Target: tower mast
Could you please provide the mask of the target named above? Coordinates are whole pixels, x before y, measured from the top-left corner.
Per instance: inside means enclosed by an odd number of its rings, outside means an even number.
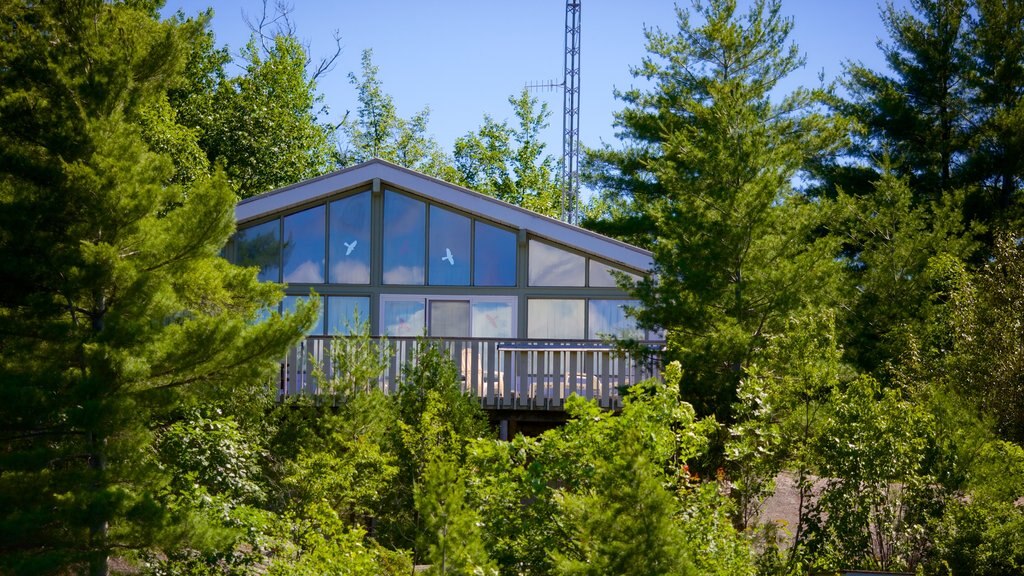
[[[565,22],[565,44],[563,90],[563,144],[562,175],[563,181],[561,215],[563,221],[572,224],[578,224],[580,208],[579,187],[579,115],[580,93],[580,26],[581,0],[567,0]]]

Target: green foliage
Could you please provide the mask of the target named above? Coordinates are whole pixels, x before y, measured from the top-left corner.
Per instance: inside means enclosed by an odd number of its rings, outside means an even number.
[[[357,88],[359,105],[354,118],[349,119],[347,112],[339,127],[341,138],[339,154],[341,166],[347,166],[378,158],[449,181],[457,181],[457,174],[436,141],[426,134],[430,109],[426,108],[407,119],[400,117],[391,96],[384,92],[378,76],[379,68],[372,63],[372,50],[363,50],[361,62],[361,79],[353,73],[349,74],[350,83]]]
[[[382,495],[383,502],[378,515],[378,538],[384,545],[399,548],[415,548],[423,527],[415,508],[414,487],[424,473],[428,462],[441,457],[452,458],[460,464],[464,460],[467,441],[492,436],[478,399],[462,391],[459,374],[448,352],[438,344],[423,340],[418,342],[415,358],[404,368],[402,381],[397,394],[393,397],[395,416],[386,421],[389,426],[388,441],[397,462],[398,473]],[[417,558],[423,557],[425,551],[418,549]]]
[[[532,98],[525,89],[519,96],[508,98],[518,121],[518,127],[510,126],[506,120],[500,123],[485,115],[483,125],[475,132],[471,132],[455,140],[454,163],[462,184],[475,191],[491,195],[501,200],[553,217],[559,217],[561,209],[561,190],[556,162],[550,154],[544,154],[545,144],[540,140],[541,131],[548,126],[549,111],[545,103],[537,110],[537,98]]]
[[[825,195],[831,195],[836,185],[855,195],[868,194],[877,177],[891,168],[908,180],[915,204],[940,204],[944,195],[955,192],[963,196],[962,213],[964,222],[991,227],[1020,221],[1019,189],[1024,175],[1024,164],[1020,161],[1022,116],[1019,95],[1024,82],[1024,60],[1021,56],[1022,8],[1015,3],[985,0],[962,0],[946,1],[914,0],[905,6],[885,5],[880,12],[890,34],[889,43],[879,44],[890,70],[877,72],[857,63],[848,66],[844,82],[850,98],[836,102],[835,110],[858,123],[850,148],[842,155],[828,158],[822,172]]]
[[[619,95],[628,107],[615,117],[628,146],[620,152],[607,148],[594,155],[598,183],[619,219],[636,229],[622,236],[653,247],[655,266],[652,276],[634,289],[644,305],[638,316],[643,325],[668,329],[670,353],[686,366],[682,387],[685,396],[703,414],[713,413],[727,422],[742,373],[760,356],[767,337],[782,331],[785,318],[829,297],[837,281],[830,242],[813,238],[821,217],[818,206],[792,190],[791,182],[812,156],[829,153],[839,142],[837,126],[815,111],[816,93],[802,88],[780,98],[770,95],[780,81],[802,64],[796,46],[786,44],[792,23],[781,17],[779,2],[755,1],[746,15],[737,15],[735,1],[718,0],[693,7],[702,24],[691,26],[688,13],[680,9],[678,31],[671,33],[651,29],[647,34],[649,56],[632,73],[654,83],[649,91],[634,89]]]
[[[829,570],[852,566],[885,570],[912,570],[924,553],[924,526],[915,506],[934,480],[924,467],[930,415],[896,389],[881,390],[877,382],[863,376],[851,382],[842,390],[834,391],[831,400],[831,412],[823,423],[814,447],[824,484],[811,508],[807,540],[808,549],[818,565]]]
[[[258,310],[280,300],[278,286],[258,284],[254,270],[233,267],[217,255],[233,229],[234,196],[219,173],[187,186],[170,185],[174,168],[169,158],[148,148],[134,119],[151,106],[159,105],[182,69],[182,44],[190,37],[176,22],[155,22],[150,12],[122,4],[29,5],[18,3],[4,7],[0,97],[0,167],[0,256],[7,281],[0,295],[2,323],[0,373],[0,469],[0,538],[2,571],[48,573],[83,569],[102,574],[112,550],[174,547],[191,534],[201,540],[204,529],[191,524],[198,516],[170,501],[169,474],[153,456],[152,423],[163,422],[191,397],[237,390],[249,395],[262,388],[276,361],[312,320],[310,311],[253,325]]]
[[[955,376],[954,383],[963,395],[973,398],[985,412],[995,418],[997,429],[1003,437],[1019,442],[1024,441],[1024,331],[1020,328],[1024,313],[1024,299],[1021,295],[1024,287],[1024,250],[1017,239],[1002,235],[995,243],[993,258],[975,275],[965,275],[965,271],[954,272],[948,321],[943,326],[948,332],[952,347],[947,366]]]
[[[744,529],[752,527],[766,498],[774,492],[776,476],[785,469],[795,473],[803,500],[811,498],[805,479],[814,471],[814,455],[812,444],[817,435],[830,395],[844,377],[841,359],[842,351],[838,348],[834,315],[827,313],[789,322],[784,335],[769,340],[766,356],[772,360],[765,366],[754,365],[738,389],[738,402],[735,408],[736,423],[730,426],[725,451],[732,496],[738,504],[737,526]],[[794,538],[801,539],[803,525],[796,525]]]
[[[212,99],[213,116],[201,119],[199,126],[203,133],[201,142],[211,161],[223,163],[232,186],[241,199],[325,173],[334,166],[331,129],[319,121],[322,110],[317,109],[322,99],[316,92],[316,81],[309,77],[306,68],[308,57],[302,44],[293,35],[277,34],[264,53],[253,39],[242,50],[244,73],[234,78],[220,82]]]
[[[216,414],[212,418],[194,411],[173,423],[157,435],[156,448],[162,462],[173,470],[171,489],[180,492],[190,492],[196,484],[212,494],[220,494],[232,501],[252,503],[262,501],[263,491],[259,483],[259,450],[233,417]]]
[[[555,573],[569,575],[647,575],[651,574],[678,575],[691,573],[680,528],[676,522],[677,504],[665,485],[664,472],[654,463],[648,460],[639,430],[631,429],[618,439],[616,452],[609,459],[597,461],[591,490],[578,493],[563,493],[560,503],[572,540],[565,553],[555,553]]]
[[[457,464],[450,457],[438,456],[427,462],[421,481],[416,487],[415,498],[416,509],[422,520],[423,524],[421,549],[426,550],[426,559],[431,566],[425,573],[435,575],[497,575],[497,569],[493,561],[489,559],[482,543],[479,516],[467,503],[465,483],[459,475]]]
[[[933,280],[929,273],[929,263],[936,255],[945,255],[964,260],[978,248],[962,222],[962,196],[951,192],[933,204],[914,204],[912,191],[906,178],[898,178],[886,168],[868,195],[852,196],[840,191],[833,207],[832,233],[842,239],[849,284],[855,286],[844,322],[848,359],[859,369],[879,375],[887,363],[899,358],[910,349],[915,334],[921,334],[930,315]]]

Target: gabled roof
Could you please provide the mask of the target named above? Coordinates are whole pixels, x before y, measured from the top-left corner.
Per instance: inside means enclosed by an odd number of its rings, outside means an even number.
[[[447,205],[468,213],[506,225],[640,271],[649,270],[653,264],[651,252],[499,200],[494,198],[379,159],[375,159],[243,200],[236,205],[236,220],[240,224],[295,207],[307,204],[343,191],[364,187],[379,179],[383,188],[391,186],[404,192],[419,196],[436,203]]]

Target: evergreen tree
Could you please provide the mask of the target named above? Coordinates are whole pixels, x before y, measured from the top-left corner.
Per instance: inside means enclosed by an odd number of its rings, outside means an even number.
[[[1024,3],[998,0],[974,0],[975,16],[968,22],[967,49],[971,57],[967,84],[971,91],[971,112],[977,117],[966,168],[969,180],[978,182],[982,188],[975,209],[981,212],[983,218],[999,227],[1020,228],[1024,218],[1024,205],[1019,195],[1024,182],[1024,99],[1020,98],[1024,90]]]
[[[734,0],[717,0],[694,5],[703,25],[691,26],[688,12],[678,10],[679,26],[676,32],[647,31],[649,57],[632,73],[654,83],[648,91],[634,89],[620,95],[628,107],[615,117],[628,146],[621,150],[605,149],[595,154],[596,177],[620,222],[613,223],[626,239],[643,242],[654,250],[654,274],[635,288],[643,306],[638,319],[647,326],[667,328],[671,355],[683,360],[683,396],[702,412],[727,417],[740,376],[762,348],[766,337],[781,330],[785,318],[811,305],[835,283],[829,248],[817,246],[812,233],[819,220],[818,206],[794,191],[791,183],[810,158],[831,151],[838,142],[837,130],[814,110],[816,94],[803,88],[781,98],[771,95],[779,82],[803,63],[794,45],[786,45],[791,23],[781,17],[779,1],[755,1],[746,15],[737,14]]]
[[[978,245],[971,237],[962,221],[962,195],[951,193],[936,203],[917,203],[907,177],[897,177],[884,166],[870,193],[856,196],[840,190],[832,206],[833,214],[829,227],[831,233],[842,240],[844,249],[839,260],[844,263],[848,285],[856,288],[848,294],[841,319],[842,339],[846,346],[846,360],[859,369],[885,380],[887,366],[909,352],[926,326],[931,314],[933,283],[928,271],[931,260],[939,254],[963,260],[975,251]]]
[[[262,387],[273,364],[311,321],[311,310],[289,318],[254,324],[258,311],[279,301],[279,288],[258,283],[254,270],[231,266],[218,255],[232,230],[234,197],[222,175],[200,180],[187,187],[169,184],[175,169],[169,158],[148,149],[135,119],[165,99],[166,90],[179,78],[191,29],[173,21],[158,22],[150,10],[119,3],[38,4],[12,1],[0,9],[0,266],[5,279],[0,299],[0,572],[41,574],[88,570],[93,574],[106,574],[109,556],[145,547],[173,546],[180,538],[202,536],[198,527],[183,529],[189,513],[164,500],[169,479],[153,455],[151,425],[190,396],[221,397]]]
[[[692,573],[686,545],[676,517],[679,511],[673,496],[665,487],[667,480],[664,473],[646,457],[646,448],[635,427],[616,443],[616,452],[606,461],[597,462],[591,490],[580,494],[564,494],[562,503],[567,523],[575,532],[569,535],[572,540],[562,545],[572,552],[555,554],[555,574],[600,576],[605,574],[630,575],[680,575]]]
[[[887,155],[898,175],[910,177],[916,201],[937,201],[942,195],[963,186],[962,169],[970,137],[969,104],[966,81],[969,57],[964,46],[968,0],[911,0],[911,9],[898,8],[890,3],[882,8],[882,16],[890,35],[891,44],[879,44],[893,77],[856,64],[849,65],[845,84],[851,95],[849,101],[840,104],[839,112],[858,121],[864,132],[849,152],[871,166]]]
[[[439,457],[428,461],[420,484],[416,487],[415,504],[423,523],[424,547],[427,551],[426,559],[432,566],[426,573],[439,576],[456,575],[464,576],[487,575],[497,576],[497,567],[488,557],[481,538],[479,515],[467,504],[465,483],[459,476],[458,466],[451,458]]]

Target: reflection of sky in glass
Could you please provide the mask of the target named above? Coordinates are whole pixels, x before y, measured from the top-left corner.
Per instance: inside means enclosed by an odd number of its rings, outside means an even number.
[[[528,304],[528,338],[577,339],[584,339],[584,300],[543,299],[529,299]]]
[[[324,317],[324,308],[323,301],[322,298],[317,320],[313,327],[309,330],[308,334],[313,335],[322,335],[324,327],[323,319]],[[309,296],[286,296],[283,300],[283,311],[286,313],[294,312],[297,300],[308,300]]]
[[[384,210],[383,279],[385,284],[410,284],[423,285],[424,279],[425,204],[391,191],[385,191]]]
[[[325,207],[321,205],[284,217],[284,281],[294,283],[324,283],[325,217]]]
[[[239,230],[235,237],[236,264],[247,267],[256,265],[260,269],[258,277],[260,281],[269,281],[276,282],[280,280],[279,274],[280,242],[279,220],[273,220],[268,222]]]
[[[474,286],[516,286],[516,234],[512,232],[478,221],[475,223],[474,270]]]
[[[431,205],[430,210],[429,241],[429,285],[468,285],[470,268],[470,218]]]
[[[585,257],[533,240],[529,240],[529,285],[534,286],[583,286],[585,281]]]
[[[327,298],[328,335],[347,335],[361,329],[361,324],[369,322],[369,297],[344,297],[332,296]]]
[[[389,336],[422,336],[425,324],[424,301],[384,301],[384,317],[382,321],[385,334]]]
[[[371,212],[369,192],[365,192],[331,202],[329,227],[330,243],[329,252],[330,256],[329,281],[333,283],[358,284],[368,284],[370,280]]]
[[[436,337],[454,337],[458,338],[470,336],[470,307],[468,301],[448,301],[436,300],[430,302],[429,335]]]
[[[512,307],[510,303],[494,302],[479,302],[472,305],[472,336],[478,338],[513,338],[512,327]]]
[[[596,260],[590,260],[589,265],[589,278],[591,287],[617,287],[618,285],[615,277],[612,275],[611,270],[625,274],[634,282],[639,280],[638,276],[612,267]]]
[[[606,336],[613,336],[621,338],[642,338],[642,332],[637,328],[635,319],[627,316],[625,311],[627,307],[637,307],[639,302],[630,300],[589,300],[589,314],[588,337],[592,339],[599,339]]]

